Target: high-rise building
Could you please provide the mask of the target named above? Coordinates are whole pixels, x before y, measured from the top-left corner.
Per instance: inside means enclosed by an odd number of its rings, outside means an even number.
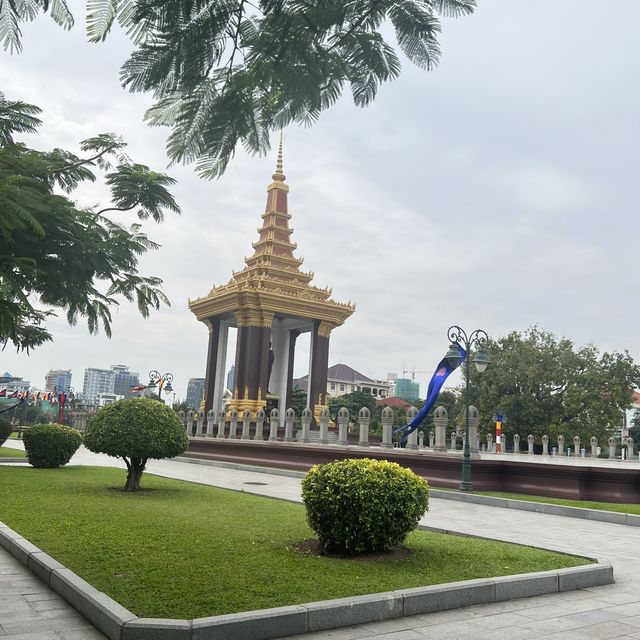
[[[398,378],[395,382],[395,395],[407,401],[412,402],[419,399],[419,395],[420,391],[419,384],[407,378]]]
[[[45,377],[45,391],[53,392],[57,389],[59,392],[63,392],[71,388],[72,374],[71,370],[50,370]]]
[[[397,373],[387,373],[387,383],[390,385],[389,390],[389,397],[393,397],[396,396],[396,382],[398,378]]]
[[[186,402],[188,406],[197,410],[199,409],[205,386],[205,378],[190,378],[188,384],[186,398]]]
[[[117,395],[127,397],[131,396],[131,388],[140,384],[139,377],[139,373],[130,371],[128,366],[124,365],[112,365],[111,368],[115,375],[114,380],[114,387],[113,392]]]
[[[226,385],[226,389],[227,389],[233,393],[234,388],[235,374],[235,365],[231,365],[231,366],[227,374]]]
[[[115,382],[115,371],[95,368],[86,368],[84,374],[83,395],[82,393],[83,402],[89,406],[98,406],[98,394],[103,393],[113,393]]]

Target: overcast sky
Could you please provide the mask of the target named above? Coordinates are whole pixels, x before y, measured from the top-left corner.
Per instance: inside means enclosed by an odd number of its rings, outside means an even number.
[[[289,127],[285,132],[284,156],[295,241],[305,269],[315,272],[314,285],[332,287],[334,300],[356,302],[356,313],[332,335],[329,364],[344,363],[375,379],[404,369],[431,372],[447,350],[447,326],[458,323],[469,331],[483,327],[493,338],[534,325],[572,339],[579,346],[592,342],[601,350],[628,350],[640,360],[639,301],[636,297],[637,241],[635,230],[639,192],[640,39],[640,3],[636,0],[479,0],[475,15],[445,22],[441,40],[443,55],[438,69],[427,73],[405,62],[400,80],[384,85],[372,107],[363,110],[352,106],[348,94],[311,129]],[[26,356],[7,349],[0,353],[0,368],[42,387],[49,368],[72,368],[74,387],[81,390],[84,368],[127,364],[144,378],[151,368],[174,373],[177,397],[184,397],[188,378],[205,376],[207,329],[187,309],[187,299],[205,295],[213,285],[225,283],[251,253],[275,161],[275,149],[266,159],[238,153],[223,178],[211,183],[198,178],[191,167],[173,166],[167,171],[180,181],[174,191],[183,213],[159,226],[144,224],[148,235],[163,246],[142,260],[141,272],[161,276],[173,305],[143,320],[133,305],[123,303],[115,316],[112,339],[89,335],[84,324],[69,328],[62,318],[48,322],[55,341]],[[120,132],[128,142],[130,157],[159,169],[166,169],[166,129],[151,129],[142,122],[150,97],[126,93],[118,84],[118,72],[130,46],[117,32],[102,45],[85,44],[83,6],[74,1],[77,25],[70,33],[60,30],[46,17],[24,28],[24,53],[17,57],[0,52],[0,87],[10,99],[21,99],[41,106],[44,124],[37,136],[24,137],[33,147],[77,149],[77,141],[103,131]],[[107,194],[97,186],[77,194],[84,204],[105,203]],[[308,343],[301,343],[296,374],[306,373]],[[430,373],[415,373],[423,395]]]

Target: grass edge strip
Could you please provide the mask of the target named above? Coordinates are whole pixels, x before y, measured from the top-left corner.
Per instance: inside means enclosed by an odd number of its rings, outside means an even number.
[[[0,521],[0,545],[42,580],[111,640],[144,640],[152,631],[156,640],[194,640],[199,637],[242,638],[249,640],[268,640],[279,637],[470,606],[614,583],[612,564],[607,560],[590,558],[595,564],[533,573],[463,581],[304,604],[187,620],[139,618],[105,594],[99,591],[13,530]]]

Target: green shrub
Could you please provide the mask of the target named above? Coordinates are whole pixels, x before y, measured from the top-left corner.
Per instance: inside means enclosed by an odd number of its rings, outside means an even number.
[[[54,468],[67,464],[82,442],[82,438],[79,433],[72,428],[56,424],[39,424],[32,426],[29,430],[24,432],[23,439],[26,453],[30,464],[37,468]]]
[[[302,494],[309,524],[318,536],[323,548],[328,551],[352,554],[385,551],[401,543],[416,526],[428,507],[428,483],[410,470],[392,462],[367,459],[348,459],[341,461],[318,465],[312,468],[302,482]]]
[[[126,462],[128,472],[125,490],[136,491],[140,489],[140,482],[147,460],[173,457],[180,454],[188,447],[189,441],[183,425],[173,410],[160,401],[149,398],[134,398],[121,400],[107,405],[99,410],[88,422],[84,440],[85,446],[91,451],[121,458]]]
[[[10,421],[4,418],[0,418],[0,445],[1,447],[8,438],[12,432],[13,428]]]

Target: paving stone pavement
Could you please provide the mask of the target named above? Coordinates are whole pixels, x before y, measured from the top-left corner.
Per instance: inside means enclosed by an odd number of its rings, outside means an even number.
[[[608,559],[614,566],[615,584],[576,591],[478,606],[290,637],[289,640],[468,640],[607,640],[611,639],[640,640],[640,527],[624,526],[438,499],[431,499],[429,512],[423,519],[422,524],[457,532]],[[96,640],[104,637],[3,550],[0,554],[0,636],[22,640]],[[300,479],[290,477],[173,461],[152,461],[147,471],[159,475],[292,500],[300,500]],[[124,466],[114,459],[81,451],[72,459],[72,464],[104,464],[108,466]]]

